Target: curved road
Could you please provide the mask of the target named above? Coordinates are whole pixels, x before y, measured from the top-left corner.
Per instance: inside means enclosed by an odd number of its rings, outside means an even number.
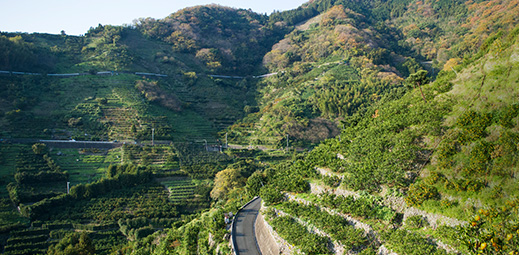
[[[258,246],[255,233],[255,224],[259,211],[261,207],[261,199],[257,198],[246,206],[236,215],[234,225],[235,223],[235,233],[233,233],[236,241],[235,246],[235,254],[242,255],[260,255],[261,253]]]

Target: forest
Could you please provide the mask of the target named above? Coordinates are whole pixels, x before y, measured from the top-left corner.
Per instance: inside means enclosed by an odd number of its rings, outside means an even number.
[[[448,1],[444,0],[314,0],[295,9],[266,15],[214,4],[185,8],[162,19],[142,18],[127,26],[96,25],[81,36],[0,32],[0,244],[3,254],[233,254],[230,227],[225,218],[258,195],[264,201],[260,212],[285,254],[519,254],[519,189],[519,19],[519,0]]]

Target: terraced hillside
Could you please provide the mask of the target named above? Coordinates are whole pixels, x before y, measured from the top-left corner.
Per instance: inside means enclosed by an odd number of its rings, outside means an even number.
[[[352,118],[339,137],[327,140],[299,161],[279,167],[276,174],[262,173],[263,182],[269,182],[269,187],[260,193],[267,206],[263,212],[268,223],[289,245],[282,248],[288,251],[299,250],[308,254],[320,253],[341,254],[362,252],[368,254],[421,254],[472,253],[485,252],[496,254],[517,252],[516,219],[517,205],[517,161],[513,158],[517,155],[519,107],[517,103],[519,80],[519,65],[517,39],[514,34],[503,40],[510,40],[500,52],[490,51],[455,71],[443,72],[436,81],[422,87],[422,93],[418,88],[394,101],[384,101],[370,108],[366,115]]]

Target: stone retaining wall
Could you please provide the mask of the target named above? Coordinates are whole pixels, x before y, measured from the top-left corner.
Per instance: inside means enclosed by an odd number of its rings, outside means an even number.
[[[264,218],[261,212],[265,208],[262,203],[262,207],[256,221],[256,233],[258,241],[259,246],[262,254],[273,254],[277,255],[279,254],[288,255],[297,254],[301,254],[301,251],[296,247],[292,245],[282,238],[277,233],[268,223]],[[262,238],[265,237],[266,239]]]
[[[271,233],[270,229],[272,229],[264,219],[262,214],[260,213],[257,217],[255,224],[255,231],[258,244],[262,255],[276,255],[280,254],[280,250],[276,241]]]

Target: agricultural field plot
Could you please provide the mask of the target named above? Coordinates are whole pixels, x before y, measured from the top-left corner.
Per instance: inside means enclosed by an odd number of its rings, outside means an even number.
[[[53,150],[51,154],[52,157],[61,168],[69,173],[69,180],[72,185],[83,183],[89,183],[98,180],[104,176],[109,165],[116,164],[121,162],[120,155],[120,149],[106,150],[89,150],[67,149],[61,149],[57,150]]]
[[[0,143],[0,197],[4,197],[8,196],[6,185],[10,182],[14,182],[14,176],[16,165],[16,157],[22,149],[28,147],[24,145],[8,144]]]
[[[68,234],[75,232],[86,232],[92,240],[93,244],[96,248],[96,254],[109,254],[113,246],[124,244],[127,238],[118,230],[118,224],[111,222],[100,224],[86,224],[72,223],[65,221],[48,221],[46,222],[33,222],[30,229],[20,229],[11,231],[9,238],[5,241],[4,254],[46,254],[49,246],[58,243],[59,240]]]
[[[172,202],[177,203],[193,199],[195,197],[195,193],[194,193],[196,186],[191,178],[177,177],[179,178],[167,178],[160,181],[160,183],[168,189],[169,193],[169,197]]]
[[[178,215],[175,205],[168,200],[168,193],[159,183],[149,182],[131,187],[127,187],[123,189],[111,189],[106,187],[105,191],[98,194],[92,195],[93,197],[85,199],[83,198],[72,201],[62,201],[62,203],[49,208],[42,209],[35,213],[34,207],[31,216],[36,220],[45,221],[69,221],[75,223],[90,223],[94,224],[101,223],[115,223],[120,219],[143,217],[150,219],[157,218],[176,218]]]
[[[156,146],[147,146],[129,145],[125,145],[122,149],[124,155],[123,157],[125,162],[129,162],[135,164],[149,165],[154,167],[154,169],[159,170],[167,170],[178,169],[179,165],[177,157],[174,149],[169,146],[158,145]]]
[[[52,241],[48,242],[49,238],[49,229],[45,228],[34,228],[22,230],[12,231],[9,238],[6,243],[7,243],[4,248],[4,254],[44,254],[49,246],[53,244],[57,243],[57,241]]]
[[[165,178],[158,180],[169,192],[169,197],[172,202],[179,205],[184,205],[191,206],[199,204],[208,201],[208,191],[211,184],[209,180],[197,180],[186,177],[172,177],[168,178]]]
[[[4,244],[5,238],[4,234],[10,229],[16,229],[23,226],[28,223],[28,219],[21,216],[14,206],[9,198],[0,198],[0,230],[1,228],[0,235],[0,244]]]

